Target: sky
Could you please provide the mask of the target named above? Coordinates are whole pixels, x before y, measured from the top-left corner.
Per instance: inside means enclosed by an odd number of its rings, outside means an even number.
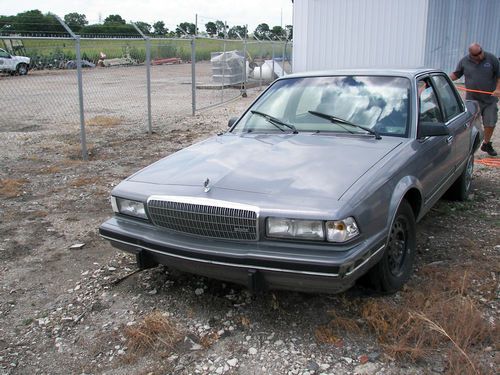
[[[99,22],[100,17],[103,21],[109,14],[118,14],[127,21],[142,21],[151,24],[159,20],[163,21],[169,30],[174,30],[180,22],[190,22],[195,23],[195,15],[198,14],[198,26],[201,32],[205,30],[204,25],[210,21],[220,20],[225,21],[230,26],[247,24],[251,33],[259,23],[266,23],[271,27],[278,25],[284,26],[292,24],[292,0],[247,0],[243,1],[229,0],[139,0],[50,0],[38,1],[34,0],[14,1],[3,0],[0,10],[0,15],[12,15],[29,10],[37,9],[44,13],[50,12],[56,14],[62,18],[65,14],[73,12],[85,14],[90,24]]]

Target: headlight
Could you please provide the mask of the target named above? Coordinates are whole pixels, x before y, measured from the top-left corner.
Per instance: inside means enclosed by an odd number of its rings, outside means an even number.
[[[136,217],[144,219],[148,219],[146,214],[144,205],[142,202],[121,198],[112,196],[111,201],[114,212]]]
[[[324,238],[323,221],[302,220],[292,219],[275,218],[271,217],[267,219],[267,234],[269,237],[286,238],[291,238],[322,241]]]
[[[355,237],[359,234],[359,230],[356,222],[353,217],[349,217],[343,220],[333,221],[326,221],[327,239],[330,242],[344,242],[349,240]]]

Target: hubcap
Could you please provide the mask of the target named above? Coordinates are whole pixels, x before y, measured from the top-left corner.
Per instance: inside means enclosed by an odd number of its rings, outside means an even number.
[[[387,250],[387,255],[389,270],[393,276],[399,277],[402,273],[404,264],[408,251],[409,251],[407,243],[408,241],[407,226],[407,221],[402,217],[398,217],[394,223],[392,228]]]

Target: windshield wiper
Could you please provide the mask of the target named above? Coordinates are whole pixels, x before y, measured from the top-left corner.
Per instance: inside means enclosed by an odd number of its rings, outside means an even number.
[[[263,117],[270,123],[282,131],[284,131],[282,127],[278,126],[280,125],[285,126],[292,130],[293,130],[293,134],[298,134],[298,132],[295,126],[282,121],[274,117],[259,111],[251,110],[250,113],[259,115]]]
[[[313,115],[329,120],[334,123],[343,124],[359,128],[360,129],[364,130],[375,136],[375,139],[381,139],[381,136],[374,130],[364,126],[359,125],[338,117],[331,115],[315,111],[307,111]]]

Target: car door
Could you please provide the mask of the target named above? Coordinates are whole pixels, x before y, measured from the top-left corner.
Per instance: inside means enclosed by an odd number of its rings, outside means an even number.
[[[469,154],[471,139],[469,135],[470,131],[471,120],[465,111],[465,107],[463,103],[448,77],[443,74],[437,74],[432,76],[432,80],[434,84],[444,117],[445,122],[450,132],[452,151],[452,157],[454,161],[455,168],[458,169],[465,163]]]
[[[11,56],[5,51],[0,49],[0,70],[10,70],[11,68],[10,69]]]
[[[417,139],[418,170],[417,174],[422,185],[425,205],[432,204],[440,197],[439,193],[450,179],[455,169],[452,153],[452,145],[450,136],[431,136]],[[436,92],[430,77],[426,76],[417,80],[418,109],[419,123],[424,122],[437,125],[443,123],[443,115]]]

